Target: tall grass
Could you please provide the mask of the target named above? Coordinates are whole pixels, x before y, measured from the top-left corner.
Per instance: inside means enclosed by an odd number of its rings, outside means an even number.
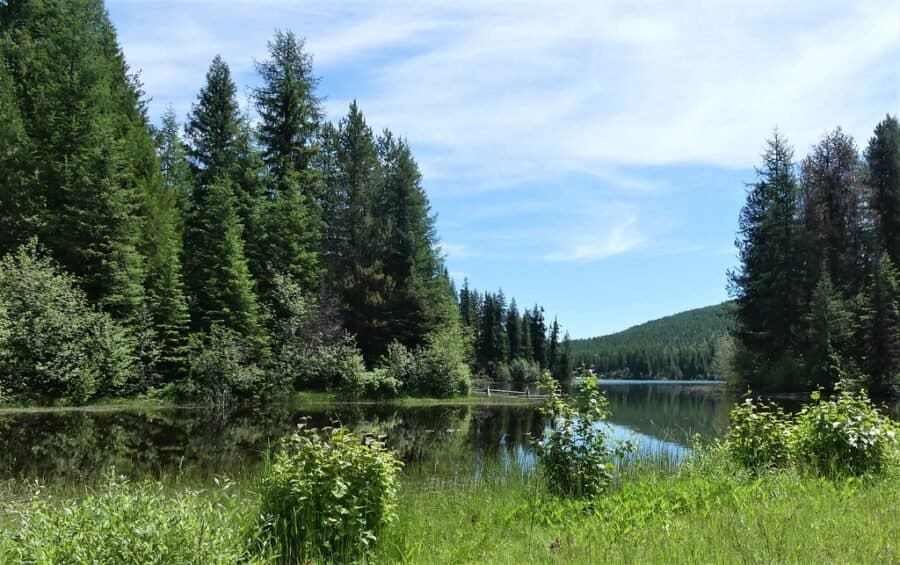
[[[900,473],[893,467],[882,477],[823,478],[794,469],[750,473],[715,451],[699,450],[694,458],[678,464],[663,453],[631,460],[619,466],[619,478],[603,496],[591,501],[572,501],[548,495],[542,477],[529,462],[516,458],[439,458],[407,467],[402,474],[397,519],[380,534],[374,551],[360,560],[372,563],[692,563],[770,562],[793,563],[900,563]],[[246,476],[235,484],[224,480],[199,488],[175,477],[165,482],[129,483],[117,480],[77,489],[20,482],[0,483],[0,563],[264,563],[278,560],[271,547],[257,545],[259,510],[256,477]],[[313,556],[310,562],[324,562]]]

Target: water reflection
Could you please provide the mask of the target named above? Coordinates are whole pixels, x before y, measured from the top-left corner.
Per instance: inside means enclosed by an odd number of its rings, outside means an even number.
[[[262,410],[237,410],[225,413],[183,408],[92,412],[0,413],[0,478],[63,478],[81,480],[103,474],[110,468],[133,478],[173,475],[207,478],[217,474],[237,475],[257,470],[265,451],[281,437],[292,432],[306,418],[312,427],[339,423],[358,431],[385,435],[389,446],[410,466],[474,469],[486,461],[527,469],[534,464],[530,438],[538,438],[547,425],[536,406],[523,404],[408,407],[392,405],[324,405],[272,406]],[[632,440],[643,453],[657,453],[677,461],[688,453],[694,433],[707,441],[724,433],[732,400],[721,387],[636,383],[603,383],[609,399],[614,438]]]

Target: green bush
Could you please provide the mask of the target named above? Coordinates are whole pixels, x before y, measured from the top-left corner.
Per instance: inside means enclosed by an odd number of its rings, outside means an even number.
[[[465,361],[465,355],[464,346],[459,335],[449,330],[443,330],[429,336],[427,347],[417,353],[417,377],[411,388],[410,392],[421,395],[442,398],[469,394],[471,387],[471,381],[469,368]]]
[[[400,382],[391,376],[386,369],[377,368],[371,371],[354,372],[344,376],[344,380],[336,391],[339,397],[345,400],[358,400],[362,399],[377,400],[387,399],[396,397],[400,389]]]
[[[755,402],[748,397],[743,403],[735,406],[730,413],[730,423],[724,445],[726,451],[733,460],[750,469],[757,470],[786,466],[790,460],[790,444],[792,424],[789,418],[780,407],[772,403]]]
[[[190,377],[186,392],[190,396],[211,403],[222,405],[245,400],[260,400],[273,395],[280,386],[274,381],[268,382],[264,371],[253,362],[252,346],[247,345],[236,332],[218,325],[213,325],[208,335],[193,337],[188,360]]]
[[[407,349],[402,343],[395,341],[388,345],[386,352],[379,361],[378,367],[386,371],[387,375],[400,383],[402,387],[407,388],[417,380],[417,360],[414,354]]]
[[[9,563],[121,564],[125,563],[158,564],[186,563],[208,564],[261,563],[260,559],[246,554],[250,515],[234,498],[225,495],[224,489],[208,492],[184,491],[177,494],[167,494],[160,483],[142,483],[134,485],[118,482],[105,486],[101,493],[89,494],[80,500],[48,502],[44,497],[15,507],[4,518],[4,529],[0,539],[0,562]]]
[[[300,432],[283,440],[260,484],[261,542],[270,545],[280,556],[283,563],[303,563],[318,560],[345,562],[358,559],[372,549],[383,529],[394,520],[398,485],[397,475],[400,464],[381,442],[372,438],[361,438],[342,428],[318,430],[301,428]]]
[[[72,403],[83,403],[101,395],[117,394],[135,374],[134,338],[107,315],[90,306],[84,293],[78,288],[74,277],[62,272],[55,262],[39,253],[36,242],[0,259],[0,373],[0,388],[13,399],[24,398]]]
[[[804,406],[797,415],[794,436],[794,448],[799,462],[817,473],[828,475],[846,475],[879,474],[884,470],[890,460],[897,455],[898,443],[897,426],[887,417],[879,413],[864,391],[855,393],[840,389],[835,396],[828,400],[823,399],[820,392],[813,393],[813,403]]]
[[[535,362],[530,360],[519,358],[514,358],[509,364],[509,371],[511,380],[516,383],[532,383],[537,382],[540,378],[541,373],[539,365]]]
[[[608,416],[607,399],[597,386],[597,378],[591,370],[580,374],[582,378],[578,393],[573,397],[562,395],[558,382],[545,372],[541,379],[541,388],[547,391],[549,397],[541,410],[552,424],[543,438],[535,444],[542,472],[551,491],[564,496],[584,498],[593,498],[607,488],[614,476],[616,458],[624,457],[632,448],[629,442],[613,443],[610,439],[610,427],[605,421]]]

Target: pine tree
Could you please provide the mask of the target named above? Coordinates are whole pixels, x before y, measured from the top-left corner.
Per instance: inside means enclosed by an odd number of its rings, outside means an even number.
[[[551,328],[548,346],[548,356],[547,358],[548,368],[555,374],[556,365],[559,353],[559,348],[560,328],[557,320],[555,317]]]
[[[866,367],[868,378],[867,387],[872,394],[882,396],[897,392],[900,387],[900,277],[888,254],[884,252],[875,266],[868,291],[869,303],[864,322],[868,330],[864,336]]]
[[[852,320],[838,291],[834,287],[826,270],[815,289],[807,316],[809,328],[809,352],[808,365],[810,381],[806,386],[824,386],[831,389],[841,380],[858,378],[858,373],[849,354],[849,346],[852,334]]]
[[[26,197],[17,202],[9,225],[18,226],[17,240],[24,240],[36,235],[65,269],[76,275],[89,297],[119,319],[136,320],[143,306],[144,264],[137,247],[142,226],[140,215],[149,170],[156,168],[152,160],[135,152],[143,151],[147,135],[138,85],[128,71],[107,14],[100,0],[55,1],[37,2],[10,1],[0,5],[2,57],[16,94],[28,151],[6,165],[16,194]]]
[[[175,195],[178,208],[183,218],[190,210],[192,183],[190,166],[185,145],[179,133],[180,129],[174,109],[170,106],[162,116],[161,127],[154,132],[154,138],[160,163],[160,170],[163,184],[168,191]]]
[[[776,130],[763,155],[763,166],[757,170],[758,181],[749,187],[746,204],[741,211],[737,244],[741,261],[741,270],[729,274],[730,289],[737,302],[737,326],[735,333],[743,354],[743,371],[747,380],[753,387],[764,388],[774,385],[773,381],[785,372],[780,366],[792,366],[799,340],[798,334],[803,321],[803,309],[800,302],[804,281],[804,245],[799,221],[798,188],[794,173],[793,150]],[[797,387],[800,383],[781,383],[777,386]],[[797,379],[796,374],[787,378]]]
[[[855,294],[861,289],[863,281],[863,265],[866,260],[867,225],[864,221],[864,209],[867,199],[864,192],[859,156],[852,138],[839,128],[822,138],[802,164],[803,208],[807,232],[811,240],[808,265],[812,268],[807,280],[814,284],[823,277],[818,267],[825,265],[829,267],[828,275],[837,291],[846,298]]]
[[[317,151],[316,135],[323,117],[322,103],[315,93],[319,80],[313,73],[311,55],[305,52],[304,39],[298,39],[292,32],[276,31],[274,38],[268,45],[270,59],[256,64],[264,85],[254,90],[254,96],[260,117],[259,137],[264,150],[264,159],[273,177],[280,182],[293,173],[303,173],[309,171],[311,162]],[[307,198],[312,198],[316,195],[309,192],[310,186],[300,186]]]
[[[529,333],[533,352],[533,358],[542,370],[549,367],[547,355],[547,335],[546,326],[544,320],[544,308],[535,305],[531,313]]]
[[[886,251],[894,265],[900,264],[900,123],[895,116],[889,115],[876,126],[874,135],[870,140],[865,155],[868,168],[868,180],[872,194],[872,207],[875,214],[881,248]]]
[[[265,349],[266,339],[259,318],[259,310],[252,280],[244,253],[241,224],[236,210],[234,188],[228,179],[218,179],[207,187],[204,205],[193,210],[188,226],[186,257],[186,266],[193,275],[189,280],[193,303],[192,316],[194,327],[207,332],[214,324],[233,330],[251,343],[259,353]]]
[[[188,151],[195,177],[195,201],[204,199],[202,195],[215,178],[228,176],[237,158],[237,145],[241,131],[241,120],[236,95],[237,90],[230,73],[230,69],[220,55],[216,55],[206,75],[206,83],[199,93],[197,102],[192,108],[185,131],[188,144]]]
[[[508,310],[505,325],[509,343],[509,353],[510,359],[521,358],[524,354],[522,340],[522,332],[523,334],[522,321],[516,303],[515,299],[511,299]]]

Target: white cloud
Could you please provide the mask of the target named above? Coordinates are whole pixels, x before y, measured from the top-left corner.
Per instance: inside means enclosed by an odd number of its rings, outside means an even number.
[[[589,261],[654,245],[648,227],[659,222],[640,207],[640,200],[670,183],[640,176],[641,167],[687,163],[744,169],[754,164],[765,139],[777,124],[802,153],[826,130],[840,123],[862,143],[885,112],[900,109],[900,3],[896,0],[792,2],[777,0],[602,1],[536,0],[485,2],[480,0],[352,2],[264,0],[154,2],[107,0],[129,63],[140,70],[157,116],[171,102],[182,115],[194,99],[213,54],[222,53],[243,89],[254,81],[252,59],[263,57],[273,29],[290,29],[307,38],[318,72],[339,92],[324,91],[331,119],[343,114],[350,99],[356,97],[375,130],[387,127],[410,139],[431,194],[472,199],[499,189],[518,190],[512,205],[456,211],[441,217],[442,226],[459,226],[479,217],[499,219],[542,212],[536,227],[512,229],[501,222],[473,235],[455,234],[443,248],[452,259],[515,256],[511,241],[524,237],[538,260]],[[595,180],[598,189],[587,196],[554,189],[572,175]],[[553,204],[534,197],[536,184],[552,192]]]

